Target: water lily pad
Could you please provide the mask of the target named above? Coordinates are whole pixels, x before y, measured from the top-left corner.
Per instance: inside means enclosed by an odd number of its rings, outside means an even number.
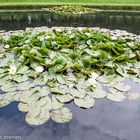
[[[112,88],[109,88],[109,92],[107,93],[107,97],[105,98],[112,100],[112,101],[121,102],[126,99],[126,96],[121,92],[116,89]]]
[[[78,106],[82,108],[90,108],[94,106],[95,105],[95,101],[91,96],[87,95],[84,99],[76,98],[74,99],[74,103]]]
[[[17,90],[17,87],[13,84],[4,84],[1,88],[2,91],[5,92],[12,92],[13,90],[13,92]]]
[[[29,104],[20,102],[18,105],[18,109],[23,112],[28,112],[29,110]]]
[[[52,95],[52,109],[58,109],[64,106],[64,103],[62,103],[56,99],[56,95]]]
[[[22,82],[26,81],[30,78],[26,75],[22,75],[24,76],[20,75],[16,75],[13,79],[15,81],[19,83]]]
[[[20,67],[17,72],[17,74],[28,74],[30,71],[28,66],[20,66]]]
[[[64,107],[61,108],[56,110],[52,110],[50,113],[51,119],[58,123],[64,123],[69,122],[72,118],[72,113],[68,108]]]
[[[57,94],[56,97],[61,103],[66,103],[71,101],[75,98],[69,94],[61,95]]]
[[[84,98],[86,94],[86,91],[82,89],[79,89],[79,90],[75,88],[71,88],[69,92],[73,97]]]
[[[130,85],[126,85],[123,83],[118,83],[113,86],[113,87],[118,90],[123,92],[127,92],[127,91],[131,90],[131,86]]]
[[[50,115],[49,111],[43,111],[41,112],[40,110],[34,109],[34,111],[30,112],[28,112],[25,119],[28,124],[33,125],[39,125],[43,124],[49,120],[50,119]]]
[[[35,85],[35,84],[32,83],[28,81],[24,81],[26,82],[19,83],[18,86],[18,90],[28,90],[36,86]]]
[[[102,98],[106,97],[107,93],[106,92],[101,85],[98,84],[98,86],[95,90],[94,92],[93,90],[92,97],[95,98]]]
[[[57,79],[60,84],[65,84],[66,82],[63,76],[61,75],[57,75]]]
[[[64,94],[68,93],[69,91],[69,87],[66,85],[61,85],[58,87],[51,88],[51,92],[55,93]]]
[[[40,96],[40,97],[44,97],[49,95],[50,91],[48,87],[46,86],[41,87],[43,88],[39,88]]]

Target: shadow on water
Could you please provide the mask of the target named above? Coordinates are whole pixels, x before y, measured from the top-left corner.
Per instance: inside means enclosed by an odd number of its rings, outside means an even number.
[[[95,14],[89,14],[78,16],[65,16],[54,14],[53,14],[43,11],[30,12],[28,11],[26,12],[16,12],[0,13],[0,30],[7,30],[24,29],[27,27],[47,26],[49,27],[56,26],[72,26],[77,27],[81,26],[90,27],[99,27],[113,29],[123,29],[133,33],[140,34],[140,13],[132,12],[98,12]]]
[[[67,105],[74,113],[72,121],[68,123],[62,124],[58,124],[50,120],[46,124],[36,127],[31,127],[25,123],[25,113],[19,112],[17,108],[17,103],[13,103],[6,107],[0,109],[0,135],[3,136],[7,135],[14,136],[21,136],[21,140],[32,140],[30,139],[39,140],[139,140],[140,134],[139,132],[140,128],[140,99],[135,100],[131,101],[125,100],[124,102],[120,103],[113,102],[106,99],[100,99],[96,101],[96,105],[94,108],[85,110],[77,107],[72,103]],[[140,87],[139,85],[132,83],[129,79],[128,83],[133,86],[133,91],[140,91]]]

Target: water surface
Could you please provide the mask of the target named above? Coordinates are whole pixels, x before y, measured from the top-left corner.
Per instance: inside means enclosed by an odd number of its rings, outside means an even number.
[[[79,16],[65,16],[54,14],[49,13],[44,11],[36,11],[32,12],[26,11],[28,12],[16,12],[0,13],[0,30],[7,30],[24,29],[27,27],[47,26],[49,27],[56,26],[69,26],[80,27],[78,26],[84,27],[82,26],[89,27],[99,27],[113,29],[121,29],[126,30],[133,33],[140,34],[140,11],[139,13],[135,12],[98,12],[95,14],[87,14]]]
[[[117,103],[110,101],[106,99],[99,99],[101,100],[96,100],[96,104],[94,108],[85,110],[77,107],[72,103],[67,106],[72,110],[73,114],[73,118],[71,122],[63,124],[59,124],[52,121],[51,120],[43,125],[36,127],[32,127],[26,124],[25,119],[25,113],[18,111],[17,107],[17,103],[13,103],[5,107],[0,109],[0,140],[3,136],[19,136],[19,139],[24,140],[139,140],[140,136],[140,99],[132,101],[125,100],[125,101],[121,103]],[[98,13],[94,15],[87,15],[76,17],[66,17],[58,15],[54,15],[46,12],[25,12],[27,13],[18,12],[14,13],[12,12],[10,13],[0,13],[0,30],[6,30],[25,29],[26,27],[45,26],[50,26],[48,27],[57,26],[72,26],[79,27],[77,26],[95,27],[95,26],[113,29],[124,29],[128,31],[133,33],[140,34],[140,14],[134,13],[124,13],[126,12],[118,13],[110,13],[108,12]],[[140,90],[140,85],[135,84],[130,81],[127,82],[133,87],[133,90],[139,92]],[[17,139],[13,137],[11,140]]]

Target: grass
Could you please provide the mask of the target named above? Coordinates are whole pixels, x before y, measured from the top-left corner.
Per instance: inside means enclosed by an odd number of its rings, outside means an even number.
[[[8,6],[13,5],[11,6],[18,5],[63,5],[67,4],[76,5],[104,5],[119,6],[140,6],[140,0],[0,0],[0,6]]]

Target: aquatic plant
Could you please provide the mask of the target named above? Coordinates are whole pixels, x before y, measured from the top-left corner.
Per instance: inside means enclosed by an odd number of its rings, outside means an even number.
[[[80,28],[49,28],[43,27],[41,28],[28,28],[24,31],[12,31],[0,33],[0,84],[1,88],[0,101],[0,107],[3,107],[15,101],[19,102],[18,107],[20,111],[27,112],[26,118],[26,122],[32,125],[40,125],[48,121],[50,118],[58,123],[69,122],[72,118],[72,112],[67,108],[63,106],[67,103],[73,102],[78,106],[82,108],[90,108],[94,106],[97,98],[106,98],[110,100],[120,102],[126,99],[125,93],[131,90],[131,87],[123,82],[125,78],[130,78],[134,81],[140,83],[140,46],[139,37],[133,34],[130,34],[124,31],[112,31],[104,29]]]
[[[95,9],[88,7],[80,6],[74,5],[76,6],[72,5],[70,6],[68,5],[64,6],[59,6],[48,8],[43,8],[44,10],[49,12],[58,14],[69,15],[76,15],[83,14],[92,13],[92,14],[96,12]]]

